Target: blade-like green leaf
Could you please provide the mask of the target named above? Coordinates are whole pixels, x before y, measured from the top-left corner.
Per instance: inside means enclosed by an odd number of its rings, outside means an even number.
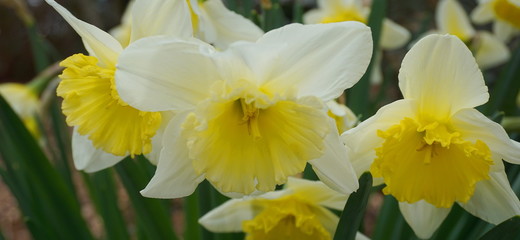
[[[140,228],[141,228],[146,239],[177,239],[177,238],[173,230],[173,225],[170,217],[170,213],[167,208],[165,208],[164,200],[145,198],[138,192],[143,189],[150,180],[149,170],[141,164],[136,163],[136,161],[148,161],[141,157],[137,157],[135,160],[129,157],[128,157],[114,167],[115,168],[128,194],[136,215],[137,222]]]
[[[197,190],[199,195],[199,212],[200,216],[198,217],[202,217],[205,214],[213,209],[212,207],[211,194],[211,184],[206,180],[204,180],[204,181],[200,183]],[[213,233],[203,228],[201,236],[202,236],[202,240],[214,240],[215,237]]]
[[[36,239],[50,238],[55,239],[92,239],[91,234],[84,220],[81,216],[80,207],[73,194],[62,177],[50,163],[38,144],[5,100],[0,95],[0,143],[0,154],[6,170],[2,176],[5,182],[9,182],[8,186],[19,188],[17,189],[10,188],[21,207],[22,212],[28,221],[29,230],[36,230],[31,232]]]
[[[335,233],[334,240],[354,240],[358,230],[364,217],[365,210],[367,205],[368,199],[372,185],[372,177],[369,172],[365,172],[359,179],[359,189],[355,192],[351,194],[348,200],[342,213]]]
[[[519,240],[520,238],[520,216],[516,216],[503,222],[498,225],[494,228],[492,229],[479,239],[484,240]]]
[[[273,29],[281,27],[286,24],[286,18],[281,7],[280,2],[279,0],[273,0],[269,1],[262,1],[262,15],[261,28],[266,32]]]

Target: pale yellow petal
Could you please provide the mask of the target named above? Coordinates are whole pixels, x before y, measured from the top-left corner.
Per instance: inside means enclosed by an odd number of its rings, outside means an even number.
[[[440,121],[444,121],[457,111],[464,108],[472,108],[483,104],[488,101],[489,95],[482,74],[478,67],[472,54],[463,42],[457,37],[450,35],[437,35],[433,34],[425,37],[417,42],[406,55],[403,60],[399,75],[399,86],[405,99],[415,99],[419,104],[418,108],[421,116],[425,118],[432,118]]]
[[[476,39],[475,39],[473,44],[475,47],[475,57],[477,62],[481,69],[486,69],[494,67],[504,63],[510,58],[510,52],[507,46],[503,42],[493,35],[489,33],[484,31],[479,31]]]
[[[479,24],[485,24],[492,21],[494,19],[494,15],[492,7],[493,6],[488,3],[484,3],[486,4],[480,4],[472,11],[471,15],[471,19],[474,23]]]
[[[438,4],[436,14],[436,18],[437,28],[443,33],[448,33],[459,37],[462,41],[466,42],[470,40],[475,35],[475,31],[473,28],[465,11],[459,3],[455,0],[441,0]]]
[[[381,35],[380,44],[383,49],[391,50],[394,49],[399,48],[403,46],[410,40],[411,36],[410,32],[405,28],[392,21],[386,18],[383,22],[383,26]]]
[[[285,188],[289,190],[294,194],[312,203],[334,209],[338,210],[342,210],[349,196],[338,192],[333,190],[322,182],[318,181],[314,181],[292,177],[289,177],[287,182]]]
[[[412,229],[418,237],[422,239],[429,239],[438,228],[450,212],[451,208],[438,208],[428,203],[423,200],[420,201],[412,204],[403,202],[399,202],[399,207],[403,216]]]
[[[212,210],[200,218],[198,222],[203,226],[210,231],[215,232],[238,232],[242,231],[242,222],[246,220],[250,220],[254,218],[257,213],[256,212],[254,207],[254,203],[253,199],[232,199]]]

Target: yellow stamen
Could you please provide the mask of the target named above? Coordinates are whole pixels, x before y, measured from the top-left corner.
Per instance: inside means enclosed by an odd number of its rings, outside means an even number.
[[[60,63],[65,69],[60,77],[62,80],[57,89],[58,96],[63,97],[62,109],[68,124],[72,126],[76,126],[79,133],[88,136],[95,146],[115,155],[121,156],[145,154],[151,151],[151,139],[155,134],[161,123],[161,114],[157,112],[143,112],[129,106],[121,100],[115,87],[114,74],[115,66],[104,68],[97,65],[98,60],[94,57],[81,54],[75,54]]]
[[[327,240],[331,239],[330,233],[326,230],[317,218],[314,208],[316,207],[295,196],[288,196],[273,200],[263,199],[256,200],[255,204],[263,209],[254,219],[245,221],[242,223],[244,231],[247,233],[246,240],[276,240],[280,239],[291,240]]]
[[[492,163],[490,151],[486,144],[478,140],[474,143],[462,139],[459,133],[453,130],[445,123],[434,122],[427,124],[421,124],[410,118],[406,118],[398,124],[391,127],[385,131],[379,131],[378,135],[385,139],[383,145],[376,149],[377,157],[370,169],[374,177],[382,177],[387,186],[382,191],[386,194],[391,194],[402,202],[414,203],[420,200],[424,200],[437,207],[450,208],[455,201],[462,202],[467,202],[474,193],[475,185],[478,181],[489,179],[489,170]]]

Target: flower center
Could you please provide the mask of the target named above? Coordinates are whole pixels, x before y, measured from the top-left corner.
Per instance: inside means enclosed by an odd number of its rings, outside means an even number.
[[[279,239],[316,240],[326,240],[331,239],[330,233],[326,230],[317,218],[316,213],[313,211],[315,207],[294,196],[288,196],[278,199],[269,200],[267,199],[261,199],[255,200],[258,205],[262,206],[263,210],[253,219],[244,221],[242,224],[244,230],[247,234],[246,240],[275,240]]]
[[[520,6],[514,5],[516,4],[511,3],[507,0],[495,0],[493,4],[493,9],[497,18],[510,24],[520,29]]]
[[[474,143],[462,139],[460,133],[452,130],[448,125],[437,122],[426,124],[420,124],[409,118],[405,118],[398,124],[391,127],[385,131],[379,131],[378,135],[385,140],[382,146],[376,149],[376,158],[370,169],[374,177],[383,177],[386,187],[382,190],[386,194],[391,194],[402,202],[414,203],[420,200],[424,200],[437,207],[450,208],[455,201],[467,202],[474,193],[475,185],[478,181],[489,179],[488,172],[492,163],[490,151],[486,144],[478,140]]]
[[[320,157],[323,149],[323,139],[329,130],[328,117],[324,106],[319,99],[312,97],[298,99],[287,97],[273,97],[251,83],[242,81],[232,86],[226,86],[221,82],[217,83],[214,89],[218,89],[214,97],[199,105],[197,109],[186,119],[183,128],[188,140],[189,155],[193,162],[194,169],[200,174],[204,173],[206,178],[215,186],[224,192],[235,192],[249,194],[256,190],[265,191],[272,191],[277,184],[282,184],[287,181],[287,177],[303,171],[307,161]]]
[[[68,124],[77,127],[78,132],[83,135],[88,135],[94,146],[112,154],[120,156],[145,154],[151,151],[151,139],[161,124],[161,114],[157,112],[143,112],[129,106],[121,100],[115,87],[114,75],[115,67],[104,68],[97,65],[98,60],[94,57],[81,54],[76,54],[61,62],[61,66],[66,67],[60,76],[62,80],[57,89],[58,96],[63,97],[62,109]]]
[[[322,19],[320,23],[330,23],[348,21],[356,21],[364,23],[367,23],[367,20],[359,10],[353,7],[349,8],[345,8],[340,10],[338,10],[333,14],[326,16]]]

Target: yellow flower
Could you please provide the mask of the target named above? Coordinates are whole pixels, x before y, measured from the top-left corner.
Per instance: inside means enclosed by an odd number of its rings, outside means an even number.
[[[473,53],[479,66],[482,70],[497,66],[507,61],[510,57],[510,53],[506,45],[499,39],[492,34],[486,31],[475,31],[471,24],[469,19],[463,7],[455,0],[440,0],[437,6],[436,17],[436,21],[439,33],[446,33],[454,35],[458,37],[469,46]]]
[[[496,35],[503,41],[509,41],[514,36],[520,34],[520,2],[516,0],[478,0],[479,4],[473,11],[471,15],[472,20],[477,24],[485,24],[494,21],[493,30]]]
[[[334,191],[321,182],[317,181],[312,181],[290,177],[283,190],[268,193],[258,196],[245,199],[233,199],[214,209],[199,219],[199,223],[209,230],[215,232],[234,232],[245,231],[247,240],[275,240],[279,239],[296,240],[330,240],[334,235],[339,218],[327,208],[342,210],[349,196]],[[367,239],[366,237],[358,233],[356,240]]]
[[[429,238],[447,215],[453,204],[457,203],[471,213],[489,222],[497,224],[508,218],[520,213],[520,203],[511,188],[505,175],[502,159],[514,163],[520,163],[520,143],[510,140],[504,129],[498,124],[489,119],[473,108],[487,102],[489,95],[482,75],[471,53],[460,39],[451,35],[430,35],[417,42],[404,58],[399,74],[399,85],[404,98],[381,108],[375,115],[342,135],[344,141],[349,148],[350,158],[357,173],[370,170],[376,182],[385,183],[384,194],[391,194],[400,202],[399,206],[405,218],[420,238]]]
[[[81,37],[90,55],[76,54],[62,61],[60,65],[66,68],[60,76],[62,80],[57,89],[57,95],[63,97],[62,110],[66,116],[66,120],[69,125],[74,126],[74,131],[72,144],[74,161],[76,168],[90,172],[99,170],[113,165],[128,155],[150,154],[155,155],[152,151],[152,142],[159,142],[155,136],[158,131],[166,125],[161,124],[163,118],[168,118],[167,113],[141,111],[129,106],[121,100],[115,86],[115,67],[119,60],[124,47],[113,37],[96,27],[74,17],[71,13],[54,1],[47,0],[47,3],[54,7]],[[181,37],[190,37],[192,33],[189,9],[185,1],[145,1],[139,0],[134,3],[129,18],[133,19],[131,25],[130,43],[149,36],[169,34]],[[155,151],[159,151],[161,146],[157,146]],[[153,156],[150,161],[155,161]]]
[[[4,83],[0,85],[0,93],[10,105],[14,112],[18,114],[21,119],[24,123],[26,127],[36,139],[39,139],[40,133],[36,116],[38,113],[39,100],[35,92],[24,84],[14,83]]]
[[[182,197],[191,194],[201,180],[206,178],[220,191],[229,194],[250,194],[256,191],[274,191],[275,185],[286,183],[287,177],[302,172],[307,162],[313,165],[316,172],[323,181],[339,191],[348,193],[357,188],[357,183],[352,180],[353,174],[346,158],[346,150],[339,137],[333,120],[328,117],[324,102],[337,98],[344,90],[358,81],[366,69],[371,55],[371,40],[369,28],[357,21],[322,25],[289,25],[267,33],[255,43],[238,42],[222,52],[217,51],[210,45],[200,42],[186,41],[156,37],[137,42],[122,54],[116,74],[116,85],[122,99],[129,104],[143,111],[159,111],[174,110],[179,112],[170,122],[164,134],[163,146],[156,173],[142,194],[149,197],[168,198]]]

